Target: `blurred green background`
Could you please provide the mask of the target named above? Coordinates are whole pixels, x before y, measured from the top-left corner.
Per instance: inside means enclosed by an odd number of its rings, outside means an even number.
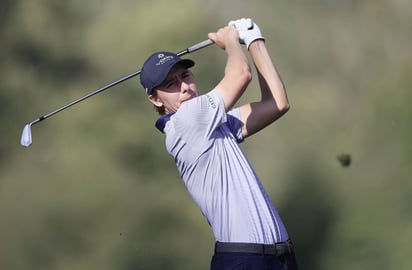
[[[149,103],[136,77],[32,127],[33,145],[29,148],[20,147],[20,135],[25,124],[139,68],[148,55],[159,50],[179,51],[207,38],[207,34],[237,18],[252,17],[259,24],[271,53],[284,79],[291,104],[291,111],[277,122],[245,142],[243,147],[282,216],[296,245],[300,269],[411,269],[410,242],[412,238],[412,166],[412,75],[412,2],[407,0],[267,0],[243,2],[233,0],[133,1],[127,0],[109,1],[2,0],[0,11],[0,135],[0,270],[157,269],[208,269],[214,241],[211,230],[186,191],[171,157],[165,151],[163,135],[153,127],[157,115]],[[225,55],[219,48],[212,46],[190,55],[198,64],[193,68],[203,93],[220,81],[224,67]],[[244,97],[246,101],[259,98],[255,80]],[[351,167],[342,167],[336,157],[343,153],[351,154]]]

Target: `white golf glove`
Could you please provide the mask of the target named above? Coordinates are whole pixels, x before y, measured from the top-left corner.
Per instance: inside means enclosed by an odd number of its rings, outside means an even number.
[[[248,49],[249,49],[250,44],[254,41],[259,39],[264,40],[264,38],[261,33],[260,28],[256,25],[258,24],[254,23],[252,19],[248,18],[247,19],[243,18],[238,20],[232,21],[230,21],[228,25],[234,25],[237,30],[238,30],[240,41],[241,43],[245,44]]]

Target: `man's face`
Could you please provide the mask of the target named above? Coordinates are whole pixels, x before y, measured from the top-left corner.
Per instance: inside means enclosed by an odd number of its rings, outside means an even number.
[[[149,99],[155,106],[160,107],[164,106],[166,114],[176,112],[182,103],[195,97],[198,96],[198,91],[196,82],[194,77],[191,71],[187,67],[183,65],[178,64],[174,67],[173,67],[164,81],[156,90],[154,94],[149,96]]]

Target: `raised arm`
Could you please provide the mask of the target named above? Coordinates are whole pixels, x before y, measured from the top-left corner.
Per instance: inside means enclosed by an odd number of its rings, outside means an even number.
[[[215,33],[209,33],[209,38],[214,41],[216,45],[225,50],[227,58],[224,77],[215,88],[222,95],[225,105],[226,111],[230,110],[238,100],[242,94],[243,94],[251,79],[251,72],[247,56],[246,56],[242,47],[239,42],[239,37],[238,32],[234,26],[230,25],[220,29]]]
[[[241,119],[244,124],[242,132],[244,137],[249,136],[259,131],[276,120],[289,110],[289,104],[285,87],[277,70],[271,58],[267,49],[263,38],[257,25],[252,22],[255,29],[243,31],[239,31],[240,36],[244,41],[251,55],[257,71],[261,95],[260,101],[247,104],[240,107],[241,113]]]
[[[259,40],[252,43],[249,49],[258,74],[261,97],[260,101],[247,104],[241,107],[241,117],[244,124],[242,132],[244,137],[252,135],[270,124],[279,118],[288,111],[290,107],[285,87],[277,70],[271,59],[264,42],[265,41]]]

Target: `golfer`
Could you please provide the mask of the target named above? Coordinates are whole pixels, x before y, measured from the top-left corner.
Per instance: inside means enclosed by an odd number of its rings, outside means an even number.
[[[198,86],[190,69],[195,63],[188,59],[182,59],[175,54],[168,52],[158,52],[148,58],[142,68],[140,79],[149,99],[160,115],[155,127],[166,134],[166,148],[173,157],[182,178],[190,194],[212,228],[216,242],[210,269],[297,269],[293,246],[283,223],[262,184],[239,146],[242,141],[272,123],[288,111],[289,105],[284,86],[267,50],[259,27],[250,19],[239,19],[213,33],[209,33],[208,37],[225,52],[227,59],[223,78],[212,90],[203,95],[199,95]],[[252,78],[246,50],[249,51],[258,75],[261,100],[234,108],[234,106],[247,88]],[[241,44],[245,44],[245,50]]]

